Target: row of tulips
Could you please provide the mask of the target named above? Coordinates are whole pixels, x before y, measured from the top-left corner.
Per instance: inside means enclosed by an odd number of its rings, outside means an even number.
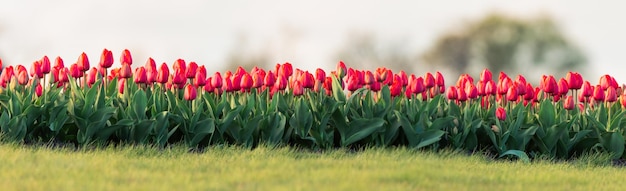
[[[179,59],[171,64],[171,68],[165,63],[159,65],[150,57],[143,66],[134,66],[130,51],[124,50],[121,54],[118,68],[112,68],[114,61],[112,52],[104,49],[97,65],[93,68],[85,52],[68,68],[59,56],[52,62],[45,56],[32,64],[29,71],[22,65],[5,67],[0,74],[0,130],[4,139],[21,142],[52,141],[85,145],[93,142],[147,144],[163,147],[169,144],[181,142],[193,148],[224,144],[233,144],[253,147],[259,144],[288,145],[319,149],[342,147],[358,148],[368,146],[406,146],[414,148],[451,148],[472,151],[488,151],[502,156],[571,158],[587,152],[610,152],[616,159],[624,156],[626,94],[612,76],[603,75],[596,86],[583,79],[579,73],[571,72],[564,78],[558,79],[553,76],[543,76],[538,86],[534,86],[519,74],[514,80],[501,71],[496,81],[489,70],[484,70],[477,80],[467,74],[461,75],[456,84],[447,87],[443,77],[439,72],[420,76],[379,68],[374,71],[347,68],[343,62],[338,62],[336,70],[328,72],[321,69],[312,72],[295,69],[290,63],[279,64],[270,71],[255,67],[248,71],[240,67],[235,71],[209,73],[204,65]]]

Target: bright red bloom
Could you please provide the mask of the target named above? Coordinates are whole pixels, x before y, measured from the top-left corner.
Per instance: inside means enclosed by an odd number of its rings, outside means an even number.
[[[35,61],[31,66],[30,73],[31,77],[35,77],[40,79],[44,77],[44,74],[41,68],[42,63],[39,61]]]
[[[119,77],[122,78],[128,78],[132,77],[132,70],[130,64],[122,64],[122,66],[119,72]]]
[[[569,87],[567,88],[572,89],[577,89],[575,90],[581,89],[581,88],[583,84],[583,80],[582,75],[576,72],[568,72],[566,76],[566,80],[568,84]]]
[[[445,83],[444,78],[440,72],[438,70],[435,75],[435,84],[440,87],[445,87]]]
[[[160,69],[157,76],[156,81],[163,84],[167,83],[169,79],[169,69],[165,62],[161,64]]]
[[[240,88],[243,90],[249,90],[253,85],[253,80],[251,75],[247,73],[245,73],[241,78],[240,84]]]
[[[446,95],[449,100],[456,100],[458,96],[457,89],[455,86],[450,86],[447,91]]]
[[[510,86],[508,90],[506,95],[506,99],[509,101],[517,101],[519,96],[517,92],[518,89],[517,84],[513,84],[515,85]]]
[[[518,75],[516,81],[517,83],[523,85],[527,84],[527,82],[524,76],[522,75]]]
[[[494,81],[488,81],[485,86],[485,95],[496,95],[497,91],[497,89],[496,85]]]
[[[87,83],[90,88],[92,84],[93,85],[96,81],[96,78],[98,74],[98,70],[96,68],[92,67],[87,74]]]
[[[179,70],[184,76],[186,73],[185,74],[186,70],[186,62],[182,59],[178,59],[174,62],[173,67],[174,73],[178,72],[176,71]]]
[[[64,62],[62,58],[57,56],[55,60],[55,63],[54,68],[59,69],[66,67],[64,66]]]
[[[622,106],[622,107],[626,108],[626,91],[624,91],[624,93],[620,96],[619,100],[620,98],[620,102]]]
[[[561,78],[558,83],[558,91],[559,95],[563,95],[567,94],[567,93],[569,90],[569,85],[568,85],[566,80],[563,78]]]
[[[283,64],[282,64],[279,71],[278,75],[282,75],[286,77],[284,78],[289,78],[293,73],[293,68],[291,63],[287,62]]]
[[[212,92],[216,89],[210,84],[212,83],[206,83],[203,87],[203,89],[207,92]],[[206,79],[206,82],[208,82],[212,81],[212,77],[210,77]]]
[[[287,86],[288,82],[287,77],[282,75],[279,75],[277,78],[275,83],[274,86],[276,88],[279,90],[285,90]]]
[[[146,76],[146,83],[152,84],[152,83],[156,82],[156,79],[158,75],[158,70],[156,69],[156,65],[155,61],[151,58],[148,58],[148,59],[145,64]]]
[[[104,49],[101,55],[100,61],[99,63],[100,67],[104,68],[106,69],[111,67],[113,63],[113,57],[112,52],[106,49]]]
[[[503,95],[507,94],[508,91],[513,84],[512,80],[505,74],[503,75],[506,76],[498,81],[497,92],[499,95]],[[502,72],[501,74],[503,74]]]
[[[264,84],[264,79],[265,75],[264,72],[258,71],[253,71],[252,74],[253,83],[252,88],[258,88],[263,86]]]
[[[412,90],[414,94],[418,94],[424,92],[426,90],[424,85],[424,81],[422,77],[416,77],[412,83],[414,86],[413,85]]]
[[[399,74],[398,74],[402,81],[402,86],[405,87],[408,85],[408,78],[407,74],[403,71],[400,71]]]
[[[120,58],[120,62],[123,66],[125,64],[132,65],[132,57],[130,51],[128,49],[124,49],[122,53]]]
[[[391,96],[395,97],[400,95],[402,90],[402,86],[401,79],[399,80],[394,80],[394,81],[390,88],[390,92]],[[399,79],[399,76],[398,77]]]
[[[315,84],[315,80],[312,74],[307,71],[301,77],[302,86],[305,88],[313,88]]]
[[[186,82],[185,74],[182,71],[178,70],[177,70],[173,76],[172,80],[172,84],[175,85],[177,85],[181,90],[184,86],[184,85]]]
[[[594,88],[593,95],[594,100],[599,102],[604,101],[605,97],[605,95],[604,91],[601,86],[602,85],[598,85]]]
[[[70,75],[74,78],[79,78],[83,76],[83,72],[79,69],[78,64],[75,63],[70,66]]]
[[[90,67],[89,60],[86,53],[83,52],[79,57],[77,63],[77,67],[80,72],[84,72],[89,70]]]
[[[376,78],[375,78],[373,73],[369,70],[365,72],[364,83],[367,84],[371,84],[375,82],[376,80]]]
[[[535,99],[535,94],[536,96],[533,86],[529,83],[528,82],[525,86],[525,92],[524,97],[523,95],[524,100],[529,101],[531,101]]]
[[[482,81],[478,81],[476,86],[477,90],[479,96],[483,96],[486,95],[485,92],[486,83]]]
[[[458,88],[457,89],[457,100],[461,102],[467,101],[468,97],[464,89]]]
[[[189,85],[186,85],[184,93],[184,99],[188,101],[191,101],[196,99],[197,95],[197,93],[196,89],[193,85],[187,84]]]
[[[611,103],[617,101],[617,93],[615,88],[611,86],[610,85],[607,89],[605,99],[605,101]]]
[[[212,78],[211,82],[211,86],[215,88],[220,89],[222,88],[222,84],[223,80],[221,74],[219,72],[215,72],[214,76]]]
[[[145,69],[142,65],[142,67],[140,67],[135,70],[134,81],[137,84],[145,84],[147,81],[147,74]]]
[[[41,97],[43,93],[43,88],[41,84],[37,84],[35,88],[35,92],[37,97]]]
[[[295,96],[299,96],[303,95],[304,91],[304,87],[301,85],[303,84],[299,82],[301,81],[295,81],[292,88],[293,94]]]
[[[563,105],[564,109],[569,110],[573,110],[575,106],[574,100],[572,96],[566,96],[565,101],[564,99]]]
[[[380,91],[381,87],[381,83],[377,81],[369,85],[369,89],[374,92],[376,92]]]
[[[559,93],[558,84],[553,76],[550,75],[549,77],[548,75],[545,81],[543,81],[543,91],[546,93],[553,94],[557,94]]]
[[[485,83],[489,81],[492,81],[492,74],[490,70],[489,69],[485,69],[481,72],[480,77],[480,81]]]
[[[41,70],[43,74],[49,74],[51,71],[51,64],[49,58],[46,56],[44,56],[41,60]],[[0,59],[0,69],[2,66],[1,60]]]
[[[69,78],[70,70],[69,72],[68,68],[64,67],[65,68],[61,68],[58,70],[58,74],[56,79],[59,79],[57,80],[60,84],[64,83],[69,82]]]
[[[270,87],[274,86],[275,82],[276,82],[276,78],[275,74],[271,71],[269,71],[266,75],[264,79],[264,83],[266,87]]]
[[[190,79],[193,79],[196,75],[197,69],[198,71],[198,66],[196,62],[190,62],[188,67],[187,68],[186,73],[186,77]]]
[[[593,95],[593,85],[592,87],[589,81],[585,81],[583,84],[582,88],[581,95],[585,97],[589,97]]]
[[[426,74],[424,80],[424,84],[427,89],[429,89],[435,86],[435,79],[433,75],[429,72],[427,73]]]
[[[498,107],[495,112],[496,116],[498,120],[502,121],[506,120],[506,112],[504,108],[500,107]]]
[[[465,87],[465,93],[466,93],[468,98],[470,99],[474,99],[478,97],[478,91],[476,87],[472,84],[471,84]]]
[[[347,85],[347,89],[352,92],[355,91],[360,88],[360,86],[359,82],[358,77],[357,77],[353,75],[348,77]]]
[[[316,71],[315,76],[317,81],[318,81],[323,83],[326,77],[325,71],[320,68],[317,68]]]
[[[327,76],[323,84],[323,86],[325,90],[326,95],[330,96],[332,91],[332,78],[328,76]]]

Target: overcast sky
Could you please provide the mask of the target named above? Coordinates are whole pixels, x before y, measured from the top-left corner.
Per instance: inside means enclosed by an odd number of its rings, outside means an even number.
[[[423,52],[441,33],[469,20],[474,20],[494,11],[522,17],[527,17],[538,14],[548,14],[558,22],[565,33],[588,54],[592,71],[586,78],[595,83],[601,74],[613,74],[620,83],[626,83],[626,60],[624,46],[626,42],[625,3],[618,1],[583,1],[549,0],[540,1],[466,0],[369,1],[357,0],[335,1],[326,0],[314,1],[273,0],[187,1],[121,0],[92,1],[64,0],[51,1],[40,0],[0,2],[0,58],[7,64],[28,64],[44,55],[52,57],[61,56],[69,63],[75,61],[81,52],[86,52],[93,63],[97,63],[102,49],[107,48],[113,51],[116,59],[124,48],[130,49],[136,62],[143,64],[149,55],[158,61],[170,63],[179,58],[205,64],[210,72],[222,71],[228,56],[240,39],[245,37],[247,50],[251,52],[267,51],[272,54],[272,63],[290,61],[297,67],[308,69],[322,68],[331,69],[337,61],[334,54],[349,35],[356,33],[370,33],[375,35],[383,42],[402,41],[415,53]]]

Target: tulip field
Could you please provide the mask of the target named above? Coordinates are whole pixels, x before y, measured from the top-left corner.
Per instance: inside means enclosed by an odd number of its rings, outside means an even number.
[[[0,75],[0,131],[4,141],[21,143],[46,142],[82,146],[94,143],[146,145],[162,148],[180,143],[192,149],[229,145],[251,148],[262,146],[286,146],[316,150],[341,149],[358,150],[372,148],[402,147],[426,150],[455,150],[486,153],[495,157],[518,158],[524,161],[539,157],[558,159],[571,159],[590,153],[608,153],[614,160],[625,159],[626,93],[613,77],[605,75],[598,80],[585,80],[577,72],[569,72],[563,79],[546,74],[536,86],[528,82],[523,75],[511,77],[501,71],[495,79],[487,68],[476,79],[467,73],[456,79],[444,79],[440,73],[408,74],[403,71],[392,71],[382,66],[374,71],[348,67],[340,61],[334,71],[306,71],[295,68],[289,63],[277,64],[275,68],[265,69],[254,67],[248,71],[241,67],[234,71],[219,72],[196,63],[179,59],[170,64],[164,63],[159,65],[150,57],[143,66],[133,61],[130,51],[125,50],[120,54],[119,68],[113,68],[114,61],[112,52],[104,49],[98,62],[91,62],[84,52],[68,68],[59,56],[52,62],[46,55],[29,66],[14,65],[3,68]]]

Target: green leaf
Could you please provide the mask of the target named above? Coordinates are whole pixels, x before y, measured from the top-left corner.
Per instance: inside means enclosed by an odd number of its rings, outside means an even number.
[[[612,158],[614,159],[620,159],[624,151],[625,143],[624,137],[619,133],[615,132],[612,132],[610,136],[610,144],[608,148],[606,149],[609,150],[611,153],[612,151]]]
[[[346,99],[344,92],[339,80],[341,80],[334,76],[332,76],[332,92],[333,96],[338,102],[345,103]]]
[[[418,145],[415,147],[418,149],[423,147],[428,146],[437,142],[438,142],[445,133],[445,131],[432,129],[434,130],[430,130],[423,132],[425,133],[420,134],[420,141]]]
[[[142,90],[137,90],[133,97],[133,102],[131,103],[133,106],[134,116],[138,119],[144,119],[146,118],[147,98],[146,93]]]
[[[342,146],[346,146],[356,142],[370,135],[374,132],[379,130],[385,122],[381,118],[369,119],[360,118],[362,119],[357,119],[350,122],[349,130],[349,134],[342,135]]]
[[[554,125],[556,116],[554,106],[551,102],[550,100],[546,100],[542,102],[540,106],[538,119],[540,123],[541,127],[546,128]]]
[[[499,155],[500,158],[505,156],[510,155],[517,157],[520,160],[525,163],[530,163],[530,160],[528,156],[524,151],[518,150],[508,150]]]

